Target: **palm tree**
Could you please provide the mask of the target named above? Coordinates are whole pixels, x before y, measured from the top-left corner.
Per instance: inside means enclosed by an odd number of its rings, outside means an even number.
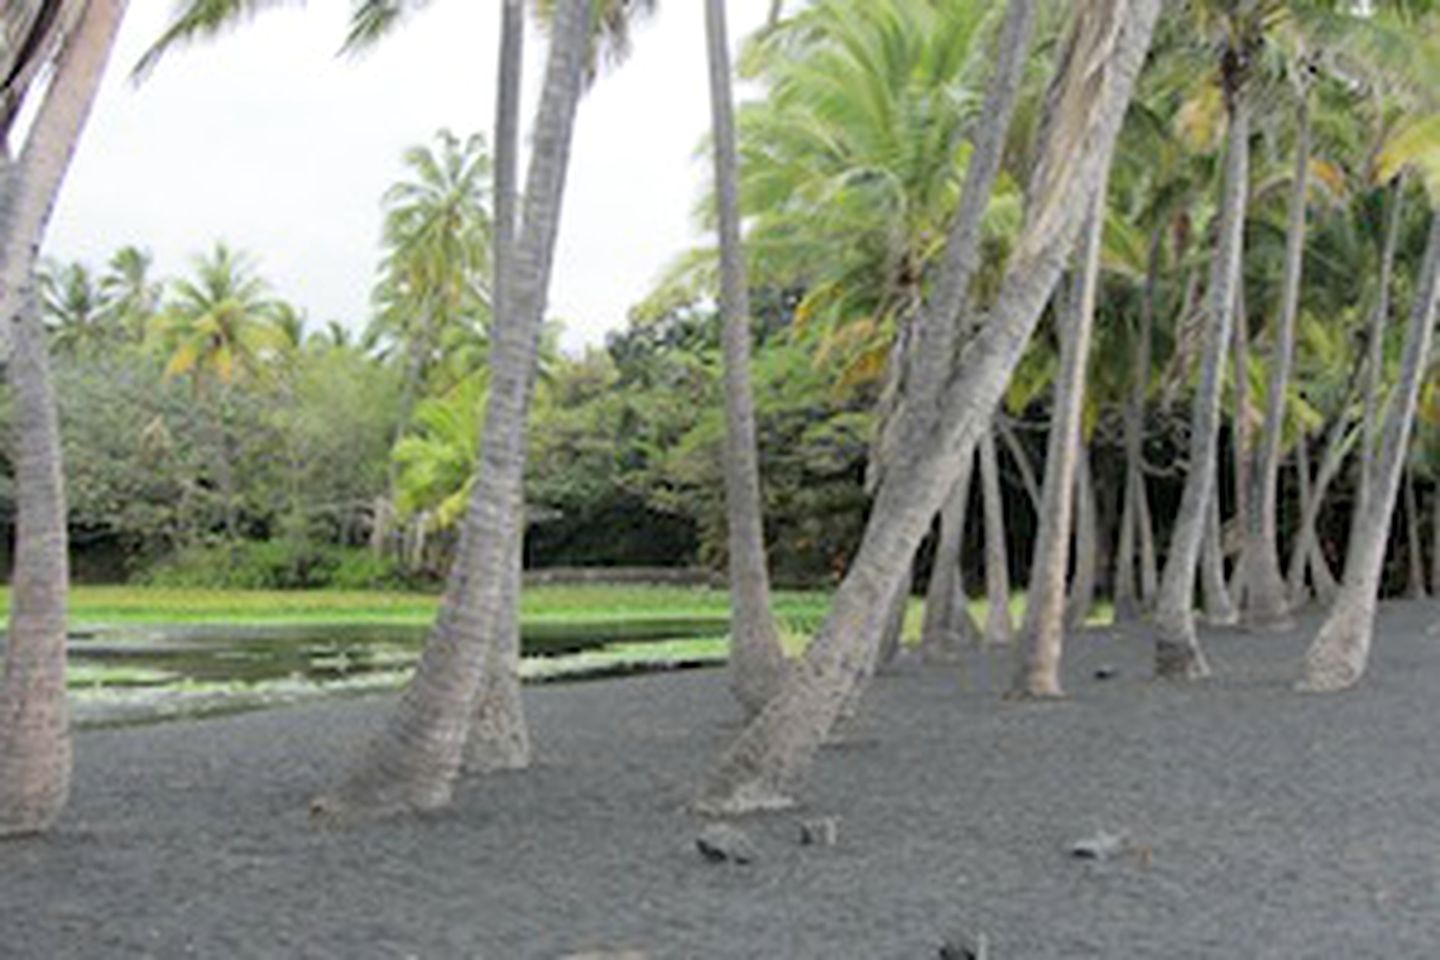
[[[1294,168],[1292,173],[1280,309],[1271,340],[1270,362],[1271,374],[1267,391],[1264,422],[1251,476],[1252,482],[1245,521],[1243,617],[1247,625],[1283,629],[1291,625],[1288,590],[1281,570],[1278,539],[1279,490],[1278,477],[1282,452],[1282,439],[1294,353],[1296,321],[1299,309],[1310,184],[1311,149],[1310,62],[1302,57],[1297,71]],[[1237,383],[1246,373],[1237,370]]]
[[[1060,368],[1055,381],[1055,396],[1048,440],[1039,530],[1028,589],[1027,608],[1022,632],[1023,657],[1010,692],[1016,697],[1051,698],[1063,696],[1059,671],[1066,621],[1066,576],[1082,439],[1082,417],[1086,376],[1099,280],[1101,240],[1107,196],[1108,175],[1102,176],[1076,256],[1074,292],[1055,316],[1061,328]],[[1077,535],[1077,550],[1083,548],[1083,538]]]
[[[41,310],[51,328],[51,347],[55,352],[75,355],[92,353],[114,343],[115,335],[101,290],[89,268],[81,261],[39,269],[37,273]]]
[[[449,803],[471,726],[474,702],[491,649],[502,641],[507,571],[511,571],[520,534],[526,423],[576,108],[582,90],[591,5],[589,0],[561,0],[555,9],[550,52],[534,134],[523,222],[515,249],[513,285],[508,288],[513,313],[497,318],[491,361],[491,381],[481,447],[481,465],[439,615],[414,676],[393,714],[362,759],[333,791],[317,799],[313,809],[319,814],[343,818],[377,816],[438,807]]]
[[[1224,14],[1226,42],[1221,56],[1220,81],[1228,123],[1215,248],[1211,265],[1200,379],[1193,402],[1188,472],[1171,539],[1153,619],[1156,636],[1156,671],[1161,677],[1195,679],[1210,673],[1196,636],[1192,599],[1202,544],[1215,497],[1224,359],[1231,340],[1241,277],[1243,233],[1249,184],[1249,149],[1253,63],[1258,39],[1253,8]]]
[[[1159,0],[1114,0],[1086,6],[1084,15],[1073,17],[1047,105],[1025,220],[986,322],[956,361],[953,353],[937,359],[921,350],[899,428],[898,456],[882,480],[864,537],[818,636],[788,674],[782,689],[708,771],[696,803],[701,811],[724,814],[788,806],[792,789],[872,663],[887,603],[908,571],[909,561],[990,421],[1008,379],[1019,360],[1078,235],[1118,133],[1160,9]],[[969,290],[956,275],[971,252],[948,249],[916,328],[917,344],[950,340],[939,332],[969,310]],[[1016,86],[1028,43],[1028,2],[1012,0],[999,39],[992,91]],[[963,201],[975,214],[952,222],[948,241],[976,234],[988,196]],[[984,139],[1010,120],[1003,95],[1000,110],[985,111]]]
[[[984,540],[987,613],[982,635],[987,643],[994,645],[1007,645],[1014,640],[1014,627],[1010,604],[1011,591],[1004,505],[1000,481],[994,433],[992,428],[980,442],[979,459],[981,478],[984,524]]]
[[[137,342],[143,339],[150,321],[155,315],[164,296],[164,284],[150,278],[154,259],[149,252],[134,246],[124,246],[113,254],[100,281],[100,286],[111,321],[128,341]]]
[[[392,341],[398,349],[404,371],[396,443],[409,427],[413,410],[440,362],[443,341],[459,326],[488,325],[491,303],[492,222],[485,202],[491,165],[482,136],[474,135],[463,141],[447,130],[437,132],[434,147],[415,146],[403,154],[410,176],[385,191],[383,237],[385,255],[372,297],[376,311],[365,336],[372,341]],[[388,542],[396,492],[394,469],[390,470],[387,496],[377,503],[372,543],[381,550]]]
[[[522,517],[505,571],[495,641],[488,653],[466,743],[464,762],[466,769],[479,773],[528,767],[530,760],[530,740],[520,695],[519,672],[520,641],[519,607],[523,565],[524,521]],[[503,0],[501,12],[501,38],[496,101],[492,307],[494,315],[508,317],[511,311],[519,191],[518,174],[521,76],[523,65],[524,14],[521,0]]]
[[[71,753],[66,687],[66,604],[68,589],[66,517],[59,432],[45,343],[32,287],[34,260],[61,184],[95,97],[126,6],[124,0],[41,3],[40,21],[70,28],[24,48],[26,59],[5,73],[0,98],[5,107],[0,137],[8,146],[15,112],[27,96],[29,80],[58,53],[55,73],[18,158],[6,154],[0,167],[0,315],[13,331],[14,353],[8,366],[15,394],[17,516],[10,620],[3,678],[0,682],[0,837],[46,830],[62,811],[69,793]]]
[[[731,689],[749,715],[757,713],[777,690],[783,675],[784,661],[770,603],[769,575],[766,561],[757,456],[754,402],[750,379],[750,305],[741,244],[738,187],[738,166],[728,43],[723,0],[706,0],[706,29],[721,270],[726,426],[725,479],[729,574],[732,603],[731,626]]]
[[[209,255],[197,256],[193,262],[195,277],[174,282],[169,302],[150,324],[149,337],[166,356],[165,377],[189,376],[196,396],[210,420],[226,534],[233,541],[239,535],[231,442],[224,425],[224,411],[235,383],[263,376],[268,362],[280,351],[284,337],[274,322],[276,303],[268,297],[268,288],[246,256],[217,241]]]
[[[973,473],[973,458],[967,458],[956,482],[940,513],[940,529],[932,573],[927,587],[920,645],[921,654],[930,662],[948,662],[957,659],[962,642],[980,640],[980,632],[970,612],[960,563]]]
[[[1346,558],[1345,573],[1339,595],[1307,652],[1302,690],[1330,693],[1358,683],[1367,666],[1384,557],[1421,388],[1433,338],[1440,288],[1440,214],[1432,213],[1430,230],[1405,336],[1400,377],[1383,419],[1376,459],[1361,466],[1370,473],[1370,493],[1361,503],[1362,514]]]

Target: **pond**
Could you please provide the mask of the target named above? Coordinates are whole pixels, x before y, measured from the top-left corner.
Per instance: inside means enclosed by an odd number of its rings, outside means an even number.
[[[363,625],[107,627],[73,632],[70,644],[70,687],[77,726],[137,723],[272,707],[319,698],[398,688],[409,677],[428,630],[425,625]],[[727,622],[712,617],[696,619],[657,618],[592,622],[526,623],[522,633],[522,676],[527,682],[604,677],[637,672],[690,668],[724,661]]]

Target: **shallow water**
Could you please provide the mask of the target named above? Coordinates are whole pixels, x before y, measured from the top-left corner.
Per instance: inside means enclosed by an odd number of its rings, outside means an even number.
[[[274,626],[195,625],[155,627],[132,626],[76,631],[70,642],[70,686],[77,724],[88,726],[144,722],[271,707],[320,698],[396,688],[408,678],[429,628],[415,625],[320,625]],[[724,658],[725,621],[708,618],[526,624],[522,636],[522,674],[528,682],[573,679],[704,665]]]

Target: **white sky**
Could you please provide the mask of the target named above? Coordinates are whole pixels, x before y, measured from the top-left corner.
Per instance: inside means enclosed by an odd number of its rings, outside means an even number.
[[[46,243],[46,255],[102,264],[115,249],[130,242],[153,250],[161,276],[187,272],[190,257],[222,239],[251,253],[279,294],[309,312],[313,325],[334,319],[358,330],[368,318],[368,296],[379,252],[380,194],[404,173],[399,154],[445,125],[461,134],[492,127],[498,10],[493,0],[437,0],[372,52],[357,60],[335,56],[344,34],[349,3],[331,0],[274,9],[213,42],[172,53],[138,88],[127,77],[138,56],[162,30],[172,7],[166,0],[133,0],[106,81],[65,185]],[[581,105],[549,313],[565,321],[567,349],[594,342],[619,325],[673,255],[696,241],[691,212],[710,171],[694,152],[709,124],[701,0],[665,0],[657,17],[639,30],[631,60],[603,77]],[[732,43],[763,23],[769,0],[729,0]],[[533,107],[545,51],[532,32],[527,49],[527,118]]]

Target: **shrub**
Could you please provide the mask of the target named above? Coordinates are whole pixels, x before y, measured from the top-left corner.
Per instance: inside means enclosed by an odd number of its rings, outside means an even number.
[[[137,580],[148,585],[175,588],[248,589],[252,590],[347,589],[406,589],[416,585],[395,562],[387,558],[377,558],[365,550],[316,543],[297,539],[279,539],[185,548],[140,575]]]

